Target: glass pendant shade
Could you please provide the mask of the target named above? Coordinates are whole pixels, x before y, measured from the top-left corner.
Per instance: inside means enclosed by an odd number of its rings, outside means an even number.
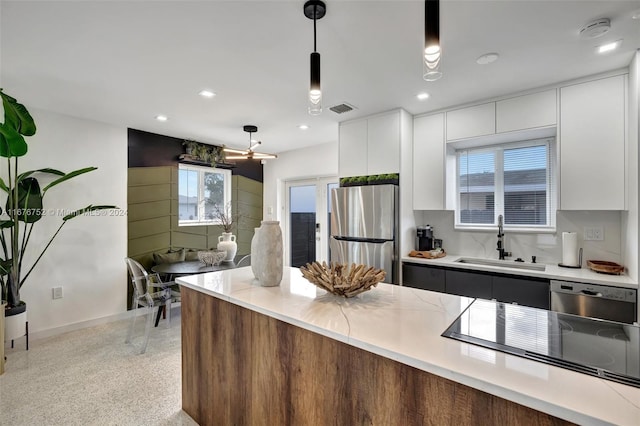
[[[319,115],[322,111],[322,95],[320,81],[320,55],[317,51],[310,54],[310,79],[309,102],[308,112],[312,115]]]
[[[441,49],[439,35],[439,0],[425,0],[425,41],[423,78],[427,81],[434,81],[442,77],[440,69]]]

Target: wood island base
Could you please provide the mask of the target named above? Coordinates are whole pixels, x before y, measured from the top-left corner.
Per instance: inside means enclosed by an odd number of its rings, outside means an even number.
[[[332,339],[183,286],[181,290],[182,330],[182,408],[200,425],[496,425],[566,425],[566,421]]]

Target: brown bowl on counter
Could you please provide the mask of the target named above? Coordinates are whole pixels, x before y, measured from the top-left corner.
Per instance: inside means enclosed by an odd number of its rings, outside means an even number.
[[[596,272],[608,274],[614,274],[618,275],[624,272],[624,266],[618,264],[614,262],[607,261],[593,260],[588,260],[587,265],[590,269]]]

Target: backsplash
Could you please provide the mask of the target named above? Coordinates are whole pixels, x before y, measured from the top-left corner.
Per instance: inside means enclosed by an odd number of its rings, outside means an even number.
[[[562,262],[562,232],[574,232],[578,234],[579,247],[583,247],[583,267],[586,266],[586,260],[604,260],[622,263],[621,242],[621,215],[619,211],[558,211],[556,218],[556,233],[521,233],[505,230],[505,249],[512,253],[512,260],[519,257],[528,262],[535,255],[538,263],[555,264]],[[497,228],[493,231],[454,231],[454,211],[416,211],[416,219],[418,225],[432,225],[434,229],[434,238],[442,239],[445,251],[452,254],[474,257],[498,258],[497,245]],[[584,227],[597,227],[604,229],[604,241],[583,241]]]

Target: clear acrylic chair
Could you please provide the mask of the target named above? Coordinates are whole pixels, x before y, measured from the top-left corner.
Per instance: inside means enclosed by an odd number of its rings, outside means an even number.
[[[141,264],[135,260],[130,258],[125,258],[131,279],[133,290],[131,309],[136,310],[141,307],[145,308],[147,317],[146,322],[144,339],[140,353],[144,353],[146,350],[154,314],[155,310],[157,315],[155,324],[157,327],[163,307],[166,314],[168,328],[170,326],[171,312],[171,302],[179,297],[179,293],[172,291],[171,286],[175,285],[175,282],[162,282],[158,274],[149,274]],[[138,315],[134,311],[125,342],[130,344],[136,319]]]

